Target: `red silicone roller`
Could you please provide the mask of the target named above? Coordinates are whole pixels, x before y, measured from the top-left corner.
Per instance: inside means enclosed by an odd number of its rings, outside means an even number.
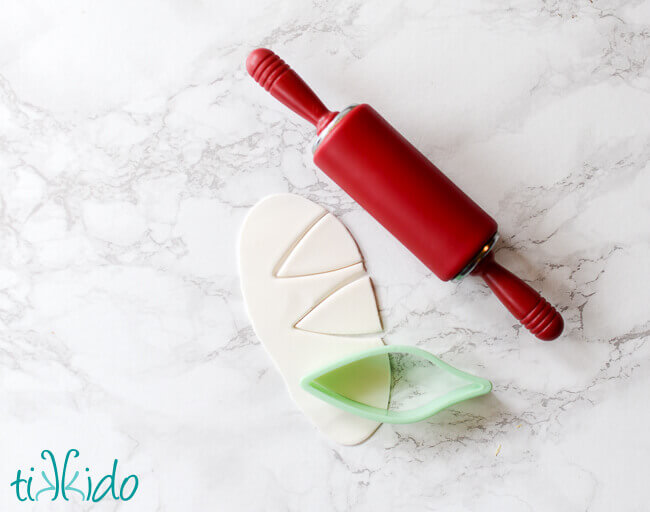
[[[495,294],[518,320],[541,340],[557,339],[563,329],[563,320],[559,313],[533,289],[497,263],[490,252],[497,239],[497,223],[400,134],[369,105],[363,104],[349,107],[339,112],[330,112],[307,85],[283,60],[268,49],[256,49],[249,55],[246,64],[249,74],[274,97],[316,126],[318,135],[314,148],[314,162],[413,253],[442,280],[459,279],[471,273],[482,277]]]

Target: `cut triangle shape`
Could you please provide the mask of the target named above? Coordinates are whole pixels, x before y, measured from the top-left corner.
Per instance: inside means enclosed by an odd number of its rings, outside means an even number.
[[[307,375],[300,380],[301,388],[327,403],[345,411],[378,422],[398,424],[411,423],[423,420],[457,403],[486,394],[491,391],[492,385],[488,380],[468,374],[449,365],[428,352],[416,347],[406,346],[384,346],[371,349],[349,356]],[[421,406],[408,410],[389,410],[376,407],[357,401],[344,391],[355,386],[351,379],[356,379],[356,386],[365,386],[362,366],[373,359],[388,354],[410,354],[428,361],[444,372],[450,374],[461,382],[460,386],[436,397]],[[365,394],[371,394],[366,389]]]
[[[369,276],[364,276],[339,288],[317,305],[295,324],[295,328],[315,333],[338,335],[353,335],[370,334],[382,332],[382,326],[371,281]]]
[[[276,277],[299,277],[333,271],[361,262],[362,258],[356,243],[343,224],[331,214],[328,213],[315,223],[296,244],[276,272]]]

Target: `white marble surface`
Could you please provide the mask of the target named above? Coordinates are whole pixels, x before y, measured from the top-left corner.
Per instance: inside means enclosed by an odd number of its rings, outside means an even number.
[[[369,1],[117,2],[8,2],[1,7],[0,30],[0,506],[4,510],[91,510],[87,503],[19,504],[9,485],[19,467],[28,468],[46,447],[61,453],[74,446],[95,469],[109,468],[114,457],[142,480],[136,498],[128,503],[102,502],[92,510],[492,511],[648,511],[650,344],[650,1]],[[289,190],[327,206],[343,219],[358,240],[376,284],[389,343],[418,344],[454,365],[492,379],[493,395],[460,405],[418,425],[384,426],[364,445],[344,449],[325,440],[294,407],[252,330],[243,307],[236,268],[236,237],[245,212],[264,195]],[[500,221],[499,259],[539,289],[565,314],[566,334],[554,343],[541,343],[519,328],[480,282],[441,283],[310,163],[311,128],[258,88],[242,67],[247,53],[256,46],[270,46],[300,71],[332,108],[363,100],[372,104]]]

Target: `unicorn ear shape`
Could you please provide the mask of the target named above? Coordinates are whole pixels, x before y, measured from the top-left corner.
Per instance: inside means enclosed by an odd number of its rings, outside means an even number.
[[[315,333],[338,335],[349,335],[373,334],[382,332],[382,327],[371,281],[368,275],[363,276],[351,282],[336,290],[313,308],[295,324],[295,328]]]
[[[361,262],[362,258],[356,243],[343,224],[331,214],[327,213],[314,223],[292,249],[280,265],[276,273],[276,277],[300,277],[338,270]]]
[[[486,394],[491,391],[492,385],[488,380],[468,374],[451,366],[424,350],[410,346],[384,346],[363,351],[347,357],[311,373],[302,378],[300,384],[303,389],[327,403],[352,414],[378,422],[398,424],[411,423],[423,420],[457,403]],[[365,368],[372,368],[372,361],[388,354],[409,354],[427,361],[452,378],[458,383],[456,387],[437,396],[420,406],[407,410],[395,410],[378,408],[354,400],[346,396],[346,390],[365,386]]]

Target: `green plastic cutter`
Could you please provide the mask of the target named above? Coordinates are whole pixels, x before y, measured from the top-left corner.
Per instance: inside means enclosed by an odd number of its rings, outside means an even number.
[[[457,403],[489,393],[492,388],[491,382],[485,379],[471,375],[455,368],[444,362],[430,353],[417,347],[392,345],[375,348],[360,352],[337,361],[313,372],[303,377],[300,383],[302,388],[313,395],[329,404],[356,415],[381,423],[403,424],[421,421]],[[351,399],[335,391],[336,385],[332,385],[332,379],[336,380],[336,371],[345,367],[359,362],[365,359],[390,354],[409,354],[427,360],[441,370],[461,379],[465,384],[441,395],[422,405],[409,410],[389,410],[371,406]]]

